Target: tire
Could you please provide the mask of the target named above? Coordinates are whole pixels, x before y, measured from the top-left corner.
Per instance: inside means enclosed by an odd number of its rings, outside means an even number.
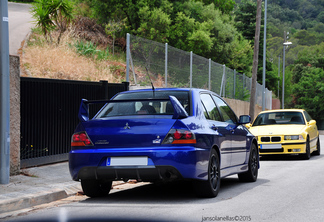
[[[217,150],[212,149],[211,152],[208,165],[208,180],[206,181],[195,181],[194,185],[197,195],[201,197],[210,198],[216,197],[219,191],[220,187],[220,183],[221,179],[220,174],[220,162],[219,157],[216,151]]]
[[[311,156],[310,149],[310,145],[309,138],[307,138],[306,147],[306,153],[304,154],[302,154],[302,159],[307,160],[309,160]]]
[[[107,196],[110,190],[112,185],[112,181],[103,181],[92,179],[88,179],[90,180],[81,180],[81,184],[83,191],[85,195],[92,198],[95,197],[102,197]]]
[[[258,156],[258,152],[255,144],[253,143],[251,146],[250,154],[249,158],[248,167],[248,171],[243,173],[238,174],[238,177],[241,182],[254,182],[257,180],[258,174],[259,163],[258,160],[259,160]]]
[[[315,146],[317,146],[317,150],[312,153],[315,155],[320,155],[320,141],[318,137],[317,145]]]

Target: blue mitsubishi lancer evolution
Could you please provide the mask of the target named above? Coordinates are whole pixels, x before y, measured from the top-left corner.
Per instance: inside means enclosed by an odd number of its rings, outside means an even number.
[[[221,178],[238,173],[239,181],[252,182],[257,180],[259,165],[259,157],[257,141],[244,125],[251,120],[249,116],[243,115],[239,119],[223,99],[211,91],[200,89],[169,88],[157,89],[151,89],[128,91],[119,93],[110,100],[104,101],[92,101],[82,100],[79,112],[80,123],[76,128],[71,140],[71,150],[69,154],[69,168],[73,180],[80,181],[84,193],[90,197],[108,196],[113,181],[134,179],[138,181],[157,182],[161,181],[186,180],[192,181],[197,195],[203,197],[215,197],[219,193]],[[89,119],[89,104],[97,104],[101,102],[103,106],[93,118]]]

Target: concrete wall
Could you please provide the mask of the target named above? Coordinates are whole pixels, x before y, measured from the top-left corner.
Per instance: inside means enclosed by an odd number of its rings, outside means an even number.
[[[250,103],[245,101],[238,100],[226,98],[223,98],[233,110],[238,117],[241,115],[249,115],[249,109]],[[255,117],[262,111],[262,107],[257,105],[255,105]]]
[[[14,56],[10,55],[10,112],[10,174],[13,175],[19,174],[20,170],[20,59],[18,56]]]
[[[280,105],[281,103],[279,99],[272,99],[272,109],[280,109]]]

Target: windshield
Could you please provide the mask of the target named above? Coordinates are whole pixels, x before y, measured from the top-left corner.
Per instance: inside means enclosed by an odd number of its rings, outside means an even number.
[[[303,116],[301,112],[273,112],[269,113],[263,113],[259,115],[258,116],[255,121],[254,120],[253,126],[266,125],[285,124],[299,124],[303,125],[305,124]]]
[[[112,102],[106,105],[98,114],[95,118],[102,118],[114,116],[144,115],[173,115],[174,111],[170,100],[169,99],[169,95],[175,96],[189,114],[189,93],[182,91],[183,92],[175,91],[158,91],[154,92],[154,96],[152,91],[145,91],[143,92],[137,92],[120,94],[115,97],[114,100],[133,100],[135,101],[115,102],[117,103]],[[153,101],[147,101],[147,99],[156,99]]]

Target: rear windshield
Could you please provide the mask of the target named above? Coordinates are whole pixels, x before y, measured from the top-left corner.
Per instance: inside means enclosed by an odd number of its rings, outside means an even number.
[[[144,92],[139,92],[125,93],[117,95],[113,100],[137,100],[135,101],[130,101],[126,102],[110,103],[105,106],[98,114],[95,118],[102,118],[114,116],[144,115],[173,115],[174,112],[173,107],[169,99],[169,95],[175,96],[179,101],[188,113],[190,113],[189,98],[189,92],[185,91],[156,91],[153,93],[152,91]],[[161,99],[161,101],[140,101],[144,99]]]
[[[259,115],[256,119],[253,124],[253,126],[266,125],[285,124],[305,124],[303,116],[301,112],[272,112],[270,113],[264,113]]]

